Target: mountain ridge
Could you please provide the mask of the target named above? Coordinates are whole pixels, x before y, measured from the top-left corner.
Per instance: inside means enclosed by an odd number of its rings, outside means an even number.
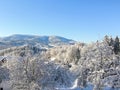
[[[44,35],[46,36],[31,35],[25,35],[19,34],[15,34],[10,36],[0,38],[0,44],[1,48],[11,47],[16,46],[29,45],[41,47],[49,47],[47,48],[60,45],[69,45],[74,44],[77,42],[71,39],[69,39],[59,36],[48,36]]]

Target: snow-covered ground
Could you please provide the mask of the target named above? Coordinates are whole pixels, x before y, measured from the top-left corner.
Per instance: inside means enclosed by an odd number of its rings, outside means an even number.
[[[59,90],[93,90],[93,85],[89,85],[85,88],[81,89],[82,88],[78,87],[77,82],[78,84],[78,79],[76,79],[75,82],[74,82],[72,87],[58,88],[55,89]],[[3,88],[3,90],[12,90],[10,89],[11,85],[9,81],[2,81],[1,85],[0,83],[0,88]],[[110,87],[106,87],[102,90],[114,90]],[[119,90],[120,90],[120,89],[116,89]]]
[[[3,88],[3,90],[11,90],[10,87],[11,85],[9,81],[2,81],[1,85],[0,83],[0,88]]]
[[[74,82],[72,87],[64,88],[55,88],[58,90],[93,90],[93,87],[90,85],[89,84],[86,88],[80,89],[82,88],[78,87],[78,80],[77,78]]]
[[[74,82],[72,87],[69,87],[65,88],[67,87],[63,88],[55,88],[58,90],[93,90],[93,85],[88,85],[87,87],[83,88],[78,87],[78,79],[76,79],[75,82]],[[104,89],[102,90],[114,90],[110,87],[104,87]],[[119,88],[118,90],[120,90]]]

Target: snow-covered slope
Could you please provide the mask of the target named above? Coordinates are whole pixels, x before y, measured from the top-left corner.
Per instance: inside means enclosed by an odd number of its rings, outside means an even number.
[[[112,45],[107,43],[104,41],[100,42],[82,45],[78,43],[74,45],[70,45],[70,43],[68,43],[68,45],[57,46],[52,48],[44,49],[39,47],[39,48],[35,45],[30,45],[34,42],[29,42],[31,44],[29,45],[22,45],[18,46],[10,47],[6,49],[0,50],[0,55],[2,60],[4,57],[8,57],[6,58],[6,62],[1,64],[0,69],[0,78],[1,84],[4,88],[6,82],[11,82],[11,84],[15,89],[13,90],[17,90],[16,87],[21,83],[20,88],[25,88],[24,85],[28,85],[27,87],[33,89],[27,89],[30,90],[36,90],[36,88],[38,88],[37,90],[89,90],[119,90],[120,88],[120,51],[118,46],[118,48],[114,50],[114,49],[116,45],[112,46]],[[49,44],[55,44],[60,41],[53,36],[48,38],[49,37],[42,38],[43,41],[49,41]],[[27,37],[26,36],[23,38],[21,38],[23,42],[25,41],[28,43],[29,39],[31,41],[33,40],[36,44],[36,39],[33,38],[36,38],[31,36]],[[3,41],[9,43],[8,39],[12,40],[14,38],[10,39],[10,37]],[[15,37],[17,42],[19,41],[20,37],[19,35],[19,37]],[[65,40],[61,41],[64,42],[68,42]],[[115,41],[113,44],[116,43]],[[42,44],[45,45],[45,43]],[[114,52],[117,51],[117,53]]]
[[[74,40],[63,38],[65,37],[55,36],[41,36],[27,35],[21,35],[18,34],[14,35],[6,37],[0,39],[0,49],[14,46],[20,46],[28,44],[26,45],[32,45],[42,47],[51,47],[59,45],[66,45],[73,44],[76,42]]]

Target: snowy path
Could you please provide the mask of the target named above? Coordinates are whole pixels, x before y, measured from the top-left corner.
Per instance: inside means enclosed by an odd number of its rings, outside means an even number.
[[[78,87],[77,83],[78,85],[78,79],[76,79],[72,87],[64,88],[57,88],[57,90],[82,90]]]
[[[64,88],[57,88],[57,90],[93,90],[93,87],[90,85],[89,84],[86,88],[80,89],[82,88],[78,87],[78,79],[76,79],[72,87]]]

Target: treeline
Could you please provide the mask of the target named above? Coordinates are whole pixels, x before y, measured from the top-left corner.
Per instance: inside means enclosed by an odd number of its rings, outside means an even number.
[[[113,39],[113,38],[106,35],[104,39],[105,41],[108,45],[113,47],[113,50],[115,54],[118,54],[120,51],[120,44],[119,37],[117,35],[115,39]]]

